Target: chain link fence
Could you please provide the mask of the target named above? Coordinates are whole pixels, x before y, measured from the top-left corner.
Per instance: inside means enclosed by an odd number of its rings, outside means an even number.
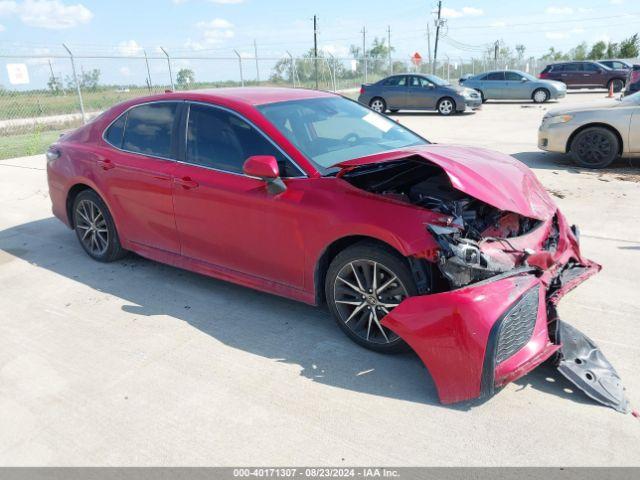
[[[314,88],[338,92],[355,98],[362,83],[374,82],[392,73],[409,72],[434,73],[454,84],[462,76],[499,68],[513,68],[537,74],[545,65],[533,59],[511,62],[485,60],[442,58],[434,69],[428,62],[415,66],[410,59],[386,58],[339,58],[326,54],[317,58],[287,56],[268,58],[257,58],[234,52],[227,57],[190,56],[173,56],[161,49],[148,56],[144,51],[129,55],[74,55],[65,47],[58,51],[37,55],[0,55],[0,159],[41,153],[64,131],[77,127],[113,105],[131,98],[170,90],[195,89],[242,86],[285,86],[299,88]]]

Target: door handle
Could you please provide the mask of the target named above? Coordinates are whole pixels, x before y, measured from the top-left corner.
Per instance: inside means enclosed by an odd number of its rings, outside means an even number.
[[[100,160],[97,162],[99,167],[106,171],[115,168],[116,165],[110,160],[108,159],[103,159],[105,160]]]
[[[188,176],[184,176],[186,177],[179,178],[175,178],[174,181],[177,184],[181,185],[184,189],[189,190],[197,188],[199,186],[198,182],[197,182],[193,180]]]

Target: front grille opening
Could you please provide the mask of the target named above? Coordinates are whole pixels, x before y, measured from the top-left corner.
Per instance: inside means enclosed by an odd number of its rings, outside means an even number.
[[[517,352],[528,343],[533,333],[538,314],[539,302],[539,286],[536,286],[525,293],[511,308],[504,318],[501,324],[497,342],[496,353],[496,364],[503,362]]]

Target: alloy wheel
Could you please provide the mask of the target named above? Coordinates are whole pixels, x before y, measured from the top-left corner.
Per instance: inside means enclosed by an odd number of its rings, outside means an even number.
[[[381,99],[377,99],[373,101],[372,101],[370,106],[372,110],[373,110],[379,113],[383,113],[384,111],[384,104]]]
[[[90,200],[84,199],[78,203],[76,210],[75,221],[80,240],[85,248],[95,256],[100,256],[104,254],[109,246],[109,233],[105,217],[99,206]]]
[[[581,139],[577,147],[577,153],[581,160],[586,164],[592,164],[596,165],[600,163],[611,155],[613,147],[608,137],[596,131],[589,133]]]
[[[396,274],[379,262],[367,259],[352,261],[343,266],[336,277],[333,288],[335,305],[341,320],[351,331],[365,341],[380,344],[392,343],[400,338],[394,333],[380,324],[381,320],[404,300],[408,295],[407,290]]]
[[[449,115],[453,110],[453,103],[451,100],[445,99],[440,102],[438,108],[440,113],[444,115]]]

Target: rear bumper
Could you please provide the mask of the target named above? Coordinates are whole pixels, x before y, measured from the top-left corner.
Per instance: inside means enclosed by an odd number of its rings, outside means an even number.
[[[563,295],[600,270],[599,265],[581,258],[576,238],[572,233],[559,212],[558,219],[560,233],[558,247],[552,259],[532,256],[530,264],[538,263],[536,268],[520,269],[451,291],[408,298],[383,319],[383,324],[405,340],[425,364],[435,384],[441,402],[448,404],[492,395],[496,389],[525,375],[559,350],[561,345],[555,342],[555,305]]]

